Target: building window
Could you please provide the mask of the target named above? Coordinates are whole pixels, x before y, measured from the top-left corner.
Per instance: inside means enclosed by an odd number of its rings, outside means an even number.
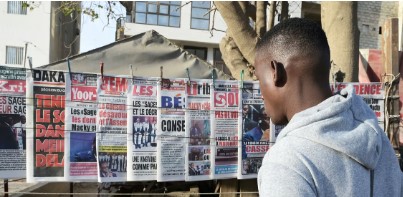
[[[207,48],[201,47],[185,46],[184,49],[201,59],[206,60],[207,60]]]
[[[225,73],[229,75],[231,75],[231,73],[230,71],[227,67],[222,59],[222,55],[220,50],[218,48],[214,48],[213,61],[213,65],[217,68],[221,70]]]
[[[7,13],[10,14],[15,14],[26,15],[27,13],[27,8],[23,6],[26,2],[27,1],[8,1],[7,4],[8,4],[7,7]]]
[[[210,9],[210,1],[193,1],[191,5],[192,5],[191,12],[191,29],[209,30],[210,14],[208,13]]]
[[[22,47],[18,47],[6,46],[6,62],[4,63],[9,64],[22,65],[23,60],[23,56],[24,48]]]
[[[180,27],[180,22],[181,8],[180,10],[181,2],[179,1],[146,1],[140,2],[135,2],[135,23],[155,25],[163,26],[176,27]]]

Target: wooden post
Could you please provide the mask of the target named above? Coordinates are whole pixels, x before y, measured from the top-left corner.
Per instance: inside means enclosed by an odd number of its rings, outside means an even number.
[[[220,197],[236,197],[237,195],[236,193],[228,194],[225,193],[230,192],[238,192],[238,180],[236,179],[228,179],[226,180],[221,180],[220,187]]]
[[[8,191],[9,193],[8,184],[8,179],[4,179],[4,193],[5,191],[4,197],[8,197],[9,196]]]
[[[241,180],[240,183],[240,190],[241,194],[240,197],[256,197],[260,196],[258,194],[257,179],[249,179],[245,180]],[[257,192],[255,193],[250,193],[252,192]],[[242,193],[245,192],[247,193]]]
[[[386,74],[395,76],[399,73],[398,38],[398,18],[390,18],[385,20],[385,22],[382,28],[382,59],[385,71]],[[396,151],[399,147],[399,138],[398,138],[400,118],[399,99],[399,79],[392,82],[391,77],[387,77],[386,80],[390,82],[391,87],[389,95],[385,95],[388,97],[387,102],[385,105],[389,114],[389,117],[385,117],[385,123],[389,122],[389,124],[385,126],[385,131],[391,141],[393,147]]]
[[[70,182],[70,197],[71,197],[75,196],[73,195],[74,191],[74,183],[72,182]]]

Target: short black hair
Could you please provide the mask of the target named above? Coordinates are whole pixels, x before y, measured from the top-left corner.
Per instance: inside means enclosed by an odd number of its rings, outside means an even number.
[[[263,37],[258,42],[256,46],[257,52],[261,51],[263,49],[274,49],[276,54],[285,55],[293,52],[294,51],[298,51],[299,53],[306,54],[322,55],[330,65],[330,51],[326,35],[319,24],[316,22],[308,19],[300,18],[291,18],[281,22],[265,33]]]

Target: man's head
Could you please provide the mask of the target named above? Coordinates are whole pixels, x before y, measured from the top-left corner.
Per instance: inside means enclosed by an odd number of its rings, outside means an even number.
[[[265,108],[262,108],[259,115],[259,125],[261,129],[265,131],[265,130],[270,129],[270,120],[267,115]]]
[[[245,118],[247,117],[249,110],[249,105],[243,105],[242,110],[242,117]]]
[[[106,161],[102,161],[100,165],[101,169],[101,172],[106,173],[108,173],[108,163]]]
[[[26,122],[26,118],[25,115],[21,115],[20,117],[22,125],[23,124],[27,123]]]
[[[261,91],[267,113],[275,124],[286,124],[293,115],[307,106],[299,101],[303,97],[309,97],[314,95],[308,95],[312,89],[321,89],[327,86],[329,89],[330,56],[330,52],[326,36],[320,25],[307,19],[293,18],[284,21],[275,26],[263,36],[261,40],[257,43],[255,61],[255,73],[260,83]]]

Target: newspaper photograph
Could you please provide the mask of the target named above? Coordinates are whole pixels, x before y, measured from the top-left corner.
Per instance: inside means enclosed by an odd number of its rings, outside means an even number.
[[[97,181],[97,164],[96,141],[96,137],[97,91],[97,74],[72,73],[67,75],[66,82],[66,99],[65,132],[65,161],[66,165],[65,168],[66,179],[70,181]]]
[[[111,76],[98,76],[97,85],[97,100],[98,108],[96,122],[97,120],[97,142],[98,164],[98,182],[112,182],[127,181],[127,106],[126,108],[127,100],[127,94],[130,84],[127,78]]]
[[[213,113],[211,114],[212,126],[212,130],[215,142],[214,143],[214,147],[212,151],[212,159],[213,179],[236,178],[238,169],[238,143],[240,143],[238,136],[238,117],[240,113],[239,86],[238,81],[234,81],[214,80],[213,85],[212,92],[210,97],[211,99]]]
[[[188,181],[210,180],[211,172],[211,163],[210,156],[212,139],[211,136],[210,113],[211,113],[210,106],[210,87],[213,80],[191,80],[186,87],[187,91],[187,100],[186,121],[186,137],[187,141],[185,167],[186,173],[185,180]]]
[[[65,181],[64,167],[65,145],[64,139],[65,127],[65,82],[66,76],[63,71],[59,71],[37,70],[33,69],[28,72],[27,86],[27,122],[26,126],[27,134],[27,182],[46,181]]]
[[[128,110],[128,137],[127,142],[128,146],[128,164],[127,175],[128,181],[151,181],[157,179],[157,142],[156,138],[157,132],[157,86],[158,78],[146,78],[134,77],[132,80],[132,85],[128,93],[127,106],[131,106]]]
[[[0,136],[0,179],[19,178],[25,178],[26,174],[26,73],[25,69],[0,66],[0,129],[1,127]]]
[[[185,135],[185,115],[186,105],[185,101],[186,91],[186,81],[183,79],[169,79],[168,83],[165,78],[158,85],[158,99],[157,103],[158,107],[157,130],[157,161],[158,165],[157,172],[157,181],[181,181],[185,180],[185,148],[186,144]]]
[[[266,113],[263,101],[261,97],[259,83],[258,81],[244,81],[240,90],[240,99],[242,102],[242,116],[239,116],[239,135],[242,141],[239,145],[238,175],[238,179],[257,178],[257,174],[259,169],[262,164],[262,160],[265,154],[269,150],[270,144],[270,120]]]

